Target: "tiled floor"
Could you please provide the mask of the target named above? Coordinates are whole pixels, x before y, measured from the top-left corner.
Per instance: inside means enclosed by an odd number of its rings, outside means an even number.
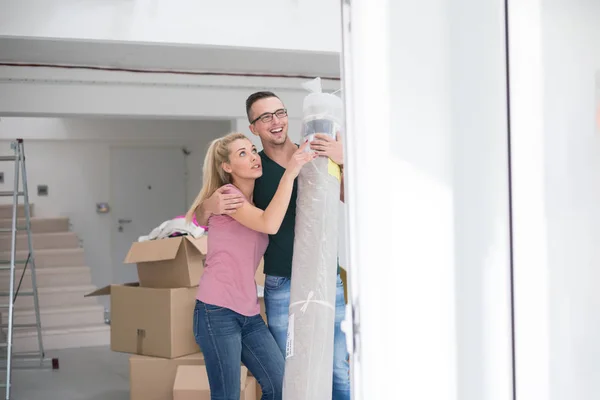
[[[58,357],[60,368],[56,370],[25,370],[21,369],[13,371],[13,387],[12,400],[129,400],[129,366],[128,362],[129,354],[114,353],[107,347],[93,348],[72,349],[48,352],[48,357]],[[0,389],[0,398],[4,400],[4,389]],[[0,370],[1,375],[5,375],[5,370]],[[3,376],[0,381],[6,381]]]

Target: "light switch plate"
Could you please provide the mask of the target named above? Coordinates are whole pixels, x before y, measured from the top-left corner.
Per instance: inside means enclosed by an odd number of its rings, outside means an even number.
[[[48,196],[48,186],[46,185],[38,185],[37,188],[37,192],[38,196]]]

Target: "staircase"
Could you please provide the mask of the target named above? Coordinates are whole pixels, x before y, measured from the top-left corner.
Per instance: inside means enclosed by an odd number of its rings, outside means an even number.
[[[104,323],[104,309],[95,297],[83,297],[96,288],[91,281],[91,269],[85,265],[84,249],[80,247],[78,236],[69,230],[69,221],[67,217],[45,218],[36,218],[33,205],[31,205],[32,217],[31,221],[36,270],[44,349],[48,350],[95,346],[106,346],[110,344],[110,327]],[[36,351],[38,347],[36,328],[14,328],[14,352]],[[18,296],[15,304],[14,315],[14,323],[35,323],[35,314],[33,306],[33,298],[29,296]],[[16,260],[26,260],[28,255],[27,232],[20,232],[16,241],[17,252]],[[10,260],[11,233],[0,233],[0,260]],[[0,206],[0,228],[10,228],[12,223],[12,204]],[[9,271],[0,271],[0,290],[8,290],[9,282]],[[31,290],[30,267],[28,265],[20,290]],[[20,204],[18,226],[25,226],[24,207]],[[18,285],[22,272],[23,265],[17,265],[15,285]],[[1,310],[0,323],[7,323],[8,316],[7,311]]]

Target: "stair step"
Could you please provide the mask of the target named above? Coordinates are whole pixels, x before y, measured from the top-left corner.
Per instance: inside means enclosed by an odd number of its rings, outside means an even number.
[[[54,328],[44,328],[42,331],[44,350],[53,350],[71,348],[106,346],[110,345],[110,326],[103,323],[100,324],[67,326]],[[14,332],[13,352],[32,352],[38,350],[37,332],[35,328],[24,329]]]
[[[12,219],[13,205],[11,200],[10,204],[0,204],[0,219]],[[19,203],[17,209],[17,217],[25,217],[25,208],[23,203],[23,199],[22,195],[19,199]],[[31,216],[35,215],[34,214],[34,204],[30,203],[30,208]]]
[[[31,228],[33,233],[41,233],[60,232],[69,231],[69,217],[39,218],[35,217],[31,219]],[[0,217],[0,229],[12,228],[12,218],[10,215],[8,218]],[[17,226],[24,227],[26,222],[24,218],[19,218],[17,221]],[[5,235],[10,235],[10,233],[2,232],[0,236]]]
[[[78,266],[74,267],[54,267],[38,268],[36,272],[37,284],[38,288],[61,286],[70,286],[91,285],[91,271],[89,267],[85,266]],[[0,290],[8,290],[10,282],[10,271],[0,271]],[[31,271],[28,267],[23,278],[21,285],[21,290],[32,290]],[[22,267],[17,268],[15,278],[15,284],[18,285],[22,272]]]
[[[75,233],[67,231],[65,232],[37,233],[32,234],[33,250],[54,249],[64,249],[79,248],[79,239]],[[17,251],[28,251],[28,235],[25,233],[19,233],[16,238],[16,247]],[[10,251],[11,247],[12,236],[10,234],[0,236],[0,251]]]
[[[104,312],[104,307],[100,304],[95,305],[60,307],[41,309],[40,314],[41,322],[43,329],[56,328],[75,325],[80,326],[101,324],[105,321]],[[16,324],[36,324],[35,312],[32,308],[31,310],[15,310],[13,321]],[[8,324],[8,313],[5,309],[0,317],[0,324]],[[21,328],[15,328],[15,332],[23,329]]]
[[[44,249],[35,251],[36,268],[55,267],[61,267],[86,265],[83,248],[76,248],[74,249]],[[23,261],[27,259],[28,251],[16,251],[16,259]],[[10,261],[10,251],[0,252],[0,261]]]
[[[98,304],[97,298],[93,297],[84,297],[84,295],[98,288],[92,285],[81,285],[79,286],[45,287],[38,288],[39,305],[41,309],[45,309],[59,307],[87,305],[93,305]],[[15,309],[33,309],[33,296],[17,296],[15,304]],[[4,303],[8,301],[7,297],[0,300]]]

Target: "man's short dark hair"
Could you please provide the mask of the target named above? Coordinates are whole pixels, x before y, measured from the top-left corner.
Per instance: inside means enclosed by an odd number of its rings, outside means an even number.
[[[278,98],[278,96],[273,93],[269,91],[260,91],[252,94],[247,98],[246,103],[246,110],[247,116],[249,121],[251,121],[250,111],[253,104],[258,101],[267,98],[274,98],[272,97]]]

